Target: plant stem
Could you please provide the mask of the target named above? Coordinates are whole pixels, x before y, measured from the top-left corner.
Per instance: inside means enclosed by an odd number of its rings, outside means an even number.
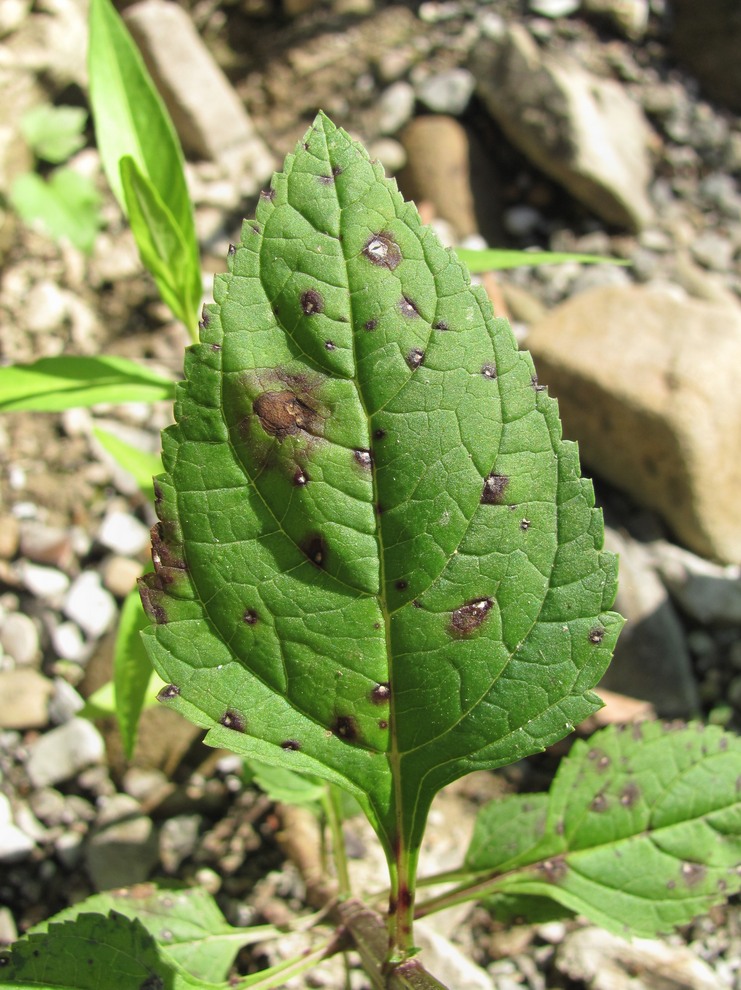
[[[326,785],[322,802],[332,838],[332,849],[337,875],[340,896],[351,896],[351,888],[346,850],[342,828],[342,817],[340,803],[340,795],[336,786],[330,783]]]

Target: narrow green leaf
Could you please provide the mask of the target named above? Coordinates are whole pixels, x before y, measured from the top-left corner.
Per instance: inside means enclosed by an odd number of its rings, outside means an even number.
[[[128,209],[120,172],[120,159],[129,156],[134,160],[140,174],[149,181],[170,214],[181,237],[185,252],[190,258],[190,271],[198,273],[200,264],[191,203],[185,179],[182,150],[170,118],[146,68],[137,48],[110,0],[91,0],[88,62],[90,81],[90,98],[97,140],[105,172],[112,189],[124,212]]]
[[[243,946],[276,936],[277,930],[271,925],[242,928],[233,927],[226,922],[213,897],[201,888],[160,887],[148,882],[132,888],[96,894],[56,915],[52,922],[69,922],[91,913],[106,915],[117,914],[141,923],[157,943],[161,953],[195,978],[216,982],[226,980],[237,953]],[[44,922],[33,929],[33,934],[47,932],[50,922]]]
[[[202,293],[200,271],[191,249],[191,245],[187,244],[169,209],[150,180],[143,174],[131,156],[124,156],[120,163],[122,187],[131,226],[142,261],[154,278],[162,298],[176,317],[188,326],[195,326]]]
[[[541,843],[520,857],[521,868],[498,881],[496,889],[510,894],[545,896],[613,931],[651,938],[688,922],[741,889],[741,797],[739,790],[741,739],[716,727],[663,725],[658,722],[604,730],[587,742],[578,741],[560,767],[550,793],[547,821]],[[485,833],[490,825],[491,868],[500,870],[501,816],[487,807],[477,828],[476,868],[487,868]]]
[[[136,744],[138,724],[152,674],[152,666],[141,639],[141,633],[148,623],[148,619],[142,607],[138,591],[134,590],[127,597],[121,610],[114,653],[114,680],[116,716],[126,757],[131,760]]]
[[[78,357],[59,356],[40,359],[28,365],[14,365],[0,368],[0,412],[18,411],[55,412],[79,406],[91,406],[102,403],[150,402],[173,397],[174,383],[141,365],[123,358],[110,356],[96,357]]]
[[[91,253],[97,233],[101,224],[99,209],[100,197],[91,180],[71,168],[62,167],[57,169],[45,180],[35,173],[26,173],[19,176],[13,183],[10,194],[11,203],[18,214],[27,224],[40,223],[54,240],[67,239],[82,252]]]
[[[456,252],[461,261],[466,265],[470,272],[475,273],[496,270],[503,270],[523,267],[551,265],[572,262],[584,264],[610,264],[624,266],[631,264],[629,260],[579,253],[540,251],[527,251],[496,249],[486,249],[480,250],[459,248]]]
[[[278,767],[255,760],[246,760],[246,767],[250,774],[250,780],[263,790],[273,801],[297,805],[319,805],[325,793],[326,786],[321,778],[298,774],[284,767]]]
[[[159,473],[162,469],[161,457],[140,449],[129,444],[107,430],[97,427],[93,427],[93,434],[102,446],[118,463],[123,469],[132,475],[143,495],[150,500],[153,498],[153,476]]]
[[[23,115],[20,122],[20,128],[24,138],[37,157],[56,164],[65,161],[85,145],[85,128],[88,114],[84,108],[73,106],[54,106],[47,104],[41,104],[32,108]]]
[[[202,324],[201,343],[187,352],[185,383],[177,388],[176,425],[163,435],[164,474],[157,481],[160,525],[154,534],[155,574],[144,579],[143,598],[153,624],[144,637],[155,667],[169,683],[161,698],[209,730],[207,741],[254,759],[321,776],[353,792],[375,826],[391,863],[392,880],[406,910],[429,804],[437,790],[463,773],[513,762],[561,738],[601,704],[591,691],[608,662],[622,620],[609,610],[615,594],[616,560],[602,551],[603,529],[590,484],[580,477],[576,447],[562,440],[556,404],[538,384],[530,357],[519,352],[508,324],[494,319],[484,290],[470,285],[469,275],[357,144],[320,114],[244,230]]]

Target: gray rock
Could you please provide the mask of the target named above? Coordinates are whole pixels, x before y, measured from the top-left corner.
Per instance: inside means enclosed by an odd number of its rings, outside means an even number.
[[[377,102],[378,128],[379,133],[383,135],[394,135],[408,122],[412,115],[415,102],[415,93],[413,88],[408,82],[398,81],[386,88],[381,94]]]
[[[60,623],[52,628],[51,635],[52,646],[60,658],[79,663],[85,663],[90,656],[92,647],[86,642],[78,625],[70,621]]]
[[[562,304],[530,328],[527,341],[541,379],[559,399],[565,435],[578,440],[583,461],[593,470],[627,492],[642,505],[660,513],[682,543],[700,555],[731,563],[741,561],[741,517],[737,495],[741,489],[741,459],[728,454],[736,449],[741,431],[741,395],[736,382],[736,371],[741,365],[741,310],[690,300],[678,301],[664,293],[640,287],[608,287],[582,293]]]
[[[128,795],[118,794],[102,802],[101,811],[85,847],[85,861],[88,873],[95,889],[100,891],[145,881],[158,861],[158,843],[157,834],[151,819],[142,813],[139,804]]]
[[[727,237],[717,231],[704,231],[696,236],[689,247],[695,260],[706,268],[722,272],[729,271],[734,264],[733,259],[735,248],[733,242]]]
[[[62,571],[68,570],[74,559],[71,537],[69,531],[60,527],[49,526],[36,520],[23,520],[20,526],[20,553],[33,562],[50,566]]]
[[[20,524],[17,518],[11,514],[0,515],[0,560],[12,560],[18,551],[20,535]]]
[[[57,725],[68,721],[81,711],[85,704],[84,700],[71,684],[60,677],[56,677],[53,683],[53,694],[49,706],[49,716],[51,721]]]
[[[115,510],[107,513],[104,518],[98,533],[98,540],[101,544],[117,554],[124,556],[135,556],[142,552],[151,540],[149,530],[139,519],[127,512]]]
[[[0,645],[5,653],[13,659],[18,666],[33,666],[40,657],[40,641],[38,629],[34,621],[26,614],[18,612],[7,615],[3,621],[0,630]]]
[[[416,96],[422,104],[435,113],[448,114],[452,116],[460,116],[466,108],[475,89],[475,78],[469,70],[462,68],[458,68],[430,75],[415,83]]]
[[[664,541],[655,541],[651,546],[651,551],[661,578],[684,613],[704,625],[741,625],[741,568],[737,565],[723,566],[713,563],[683,549]]]
[[[252,177],[252,191],[256,192],[274,170],[272,156],[257,133],[247,112],[227,79],[212,57],[185,9],[164,0],[146,0],[127,9],[125,15],[126,24],[140,47],[151,74],[172,116],[176,128],[185,148],[195,156],[225,163],[229,169]]]
[[[645,939],[634,939],[630,942],[598,928],[588,927],[570,933],[556,952],[555,964],[558,971],[575,981],[582,981],[592,990],[655,990],[660,986],[666,990],[718,990],[717,978],[710,967],[686,946]]]
[[[651,132],[640,108],[616,82],[594,76],[573,60],[541,53],[531,35],[520,25],[514,24],[499,43],[483,42],[473,52],[471,64],[480,97],[509,139],[540,168],[566,187],[575,197],[607,222],[636,231],[649,222],[653,214],[647,191],[651,173],[649,149]]]
[[[112,625],[117,615],[117,607],[114,597],[102,586],[100,575],[95,571],[84,571],[73,582],[65,598],[63,609],[66,616],[78,624],[90,638],[96,639],[103,635]]]
[[[615,607],[627,620],[618,642],[614,658],[601,683],[610,690],[650,702],[661,718],[690,718],[699,712],[699,697],[682,626],[664,586],[654,569],[652,555],[645,546],[608,529],[605,538],[605,547],[620,556],[619,589]]]
[[[36,729],[45,727],[49,721],[49,701],[53,688],[51,681],[32,668],[24,667],[0,672],[0,729]]]
[[[33,786],[38,787],[57,784],[69,779],[81,770],[91,764],[101,763],[105,756],[105,748],[103,740],[97,729],[85,719],[75,718],[40,736],[29,748],[27,771]]]
[[[189,815],[178,815],[168,819],[164,823],[160,831],[159,846],[159,857],[165,871],[171,874],[175,874],[184,860],[190,857],[195,851],[202,822],[202,816],[195,814]]]
[[[59,602],[69,588],[70,582],[69,577],[58,569],[34,564],[28,561],[18,561],[17,571],[20,578],[27,590],[35,596],[52,604]]]

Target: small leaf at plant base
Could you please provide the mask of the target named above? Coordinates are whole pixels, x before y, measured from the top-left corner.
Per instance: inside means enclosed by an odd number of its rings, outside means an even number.
[[[45,180],[35,173],[27,173],[20,176],[13,183],[10,194],[10,200],[15,210],[28,225],[38,224],[55,240],[66,239],[81,251],[90,254],[101,223],[99,210],[100,196],[91,180],[70,168],[60,166]]]
[[[578,741],[560,767],[550,793],[547,823],[541,844],[520,860],[533,864],[511,872],[495,884],[498,891],[524,895],[547,896],[614,932],[652,937],[689,922],[741,888],[741,800],[738,785],[741,762],[741,740],[715,727],[663,725],[651,722],[602,730],[588,741]],[[480,846],[476,859],[477,868],[485,868],[485,853]],[[492,834],[492,862],[499,859]]]
[[[57,356],[41,359],[30,364],[0,367],[0,412],[20,411],[57,412],[80,406],[91,406],[104,403],[149,402],[171,398],[174,392],[174,382],[128,359],[111,356],[97,357],[77,357]]]
[[[484,871],[504,872],[537,847],[543,838],[548,808],[548,795],[544,793],[514,794],[490,801],[478,812],[472,838],[464,860],[464,867],[475,874]]]
[[[473,249],[457,248],[456,253],[472,273],[536,266],[553,265],[573,262],[583,264],[607,264],[626,266],[632,263],[628,260],[596,255],[563,252],[506,250],[502,249]]]
[[[468,274],[358,144],[321,114],[258,204],[214,289],[215,305],[206,307],[199,344],[189,350],[175,408],[177,425],[164,433],[154,574],[142,580],[142,596],[153,624],[144,637],[155,667],[172,686],[163,700],[209,730],[207,741],[248,757],[328,779],[353,793],[372,822],[392,863],[392,881],[405,889],[396,906],[409,913],[416,859],[430,803],[440,787],[466,772],[510,763],[560,738],[601,704],[591,692],[607,664],[622,620],[609,610],[615,594],[616,560],[602,551],[602,525],[590,484],[580,478],[576,447],[562,440],[556,404],[538,383],[529,355],[519,352],[507,322],[494,320],[484,289],[471,286]]]
[[[227,979],[229,971],[240,948],[276,934],[272,925],[240,928],[229,925],[212,896],[201,888],[159,887],[152,883],[144,883],[131,888],[96,894],[56,915],[54,921],[71,921],[81,914],[97,913],[105,915],[114,912],[142,924],[158,944],[160,951],[194,977],[215,983]],[[44,933],[49,927],[48,921],[34,927],[33,933]]]
[[[321,778],[298,774],[286,768],[273,766],[253,760],[246,760],[245,769],[249,775],[249,781],[254,783],[270,797],[272,801],[298,805],[313,805],[318,808],[325,793],[326,785]]]
[[[24,138],[37,157],[55,164],[64,162],[84,146],[86,142],[84,133],[88,114],[84,108],[73,106],[54,106],[47,104],[41,104],[32,108],[23,115],[20,122],[20,128]]]
[[[151,501],[153,497],[153,476],[157,474],[162,470],[161,457],[127,443],[111,432],[100,427],[93,427],[93,434],[105,450],[116,460],[119,465],[133,477],[143,495]]]
[[[195,326],[202,293],[200,269],[194,262],[193,254],[171,212],[152,183],[141,171],[132,156],[124,156],[120,163],[121,178],[124,197],[131,226],[142,261],[155,279],[161,296],[176,317],[187,326]]]
[[[135,747],[139,720],[153,672],[152,666],[141,639],[141,631],[148,625],[148,618],[144,612],[138,592],[134,590],[127,597],[121,610],[114,651],[114,678],[116,715],[126,757],[131,760]]]

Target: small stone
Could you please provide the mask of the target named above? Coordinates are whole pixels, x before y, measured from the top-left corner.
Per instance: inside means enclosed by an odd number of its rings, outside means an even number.
[[[698,234],[691,243],[690,248],[694,258],[701,266],[715,271],[724,272],[729,271],[733,264],[734,246],[731,240],[723,235],[713,231],[706,231]]]
[[[125,512],[115,510],[106,514],[98,534],[98,541],[105,547],[122,556],[135,556],[143,551],[150,541],[150,534],[148,528],[134,516]]]
[[[56,724],[61,724],[69,721],[84,708],[85,702],[72,685],[62,678],[58,677],[54,680],[52,697],[49,706],[49,719]]]
[[[504,226],[508,233],[520,237],[529,237],[543,220],[542,216],[539,211],[529,205],[519,205],[511,207],[505,211],[503,218]]]
[[[151,819],[142,813],[140,806],[133,798],[123,794],[116,794],[102,802],[99,816],[86,848],[86,867],[94,888],[99,891],[144,882],[158,861],[158,845],[157,834]]]
[[[91,654],[91,645],[87,644],[79,627],[76,623],[68,621],[61,623],[52,630],[51,635],[52,646],[59,657],[76,663],[85,663]]]
[[[33,292],[29,294],[27,308],[25,312],[26,329],[33,334],[47,334],[60,328],[67,318],[69,309],[68,293],[60,288],[56,283],[50,280],[40,280],[33,285]]]
[[[406,164],[406,153],[402,145],[397,141],[390,138],[381,138],[369,144],[368,149],[371,159],[380,161],[388,177],[394,175]]]
[[[19,561],[18,571],[20,578],[27,590],[36,597],[52,603],[56,602],[67,592],[70,582],[68,576],[61,571],[54,568],[34,564],[27,561]]]
[[[416,92],[418,100],[435,113],[449,114],[453,116],[460,116],[466,108],[475,88],[475,79],[471,72],[466,69],[458,68],[428,76],[416,85]]]
[[[689,617],[705,625],[741,625],[741,565],[719,565],[665,541],[655,541],[651,548],[660,576],[674,599]]]
[[[581,4],[581,0],[530,0],[529,7],[530,11],[539,15],[552,18],[556,18],[569,16],[577,11]]]
[[[166,872],[175,874],[184,860],[188,859],[195,851],[202,822],[202,816],[195,814],[190,815],[177,815],[165,821],[160,832],[159,851],[159,858]]]
[[[37,729],[45,727],[49,721],[48,707],[53,688],[52,683],[35,669],[28,666],[0,672],[0,729]]]
[[[400,81],[393,84],[383,91],[377,103],[379,134],[390,135],[397,133],[409,121],[412,116],[415,100],[415,95],[413,87],[405,81]]]
[[[18,612],[9,615],[5,618],[0,629],[0,645],[5,653],[11,657],[18,666],[32,666],[40,657],[40,644],[39,633],[35,623],[30,617],[22,613]]]
[[[103,569],[103,583],[110,592],[118,598],[125,598],[134,588],[138,579],[142,573],[142,564],[128,557],[115,555],[109,558],[105,563]],[[149,539],[149,533],[146,538]]]
[[[10,823],[0,824],[0,862],[5,863],[17,862],[26,858],[32,853],[35,847],[33,840],[14,824]]]
[[[78,831],[65,831],[54,840],[54,848],[56,856],[64,867],[69,870],[73,869],[78,866],[82,859],[84,850],[84,834]]]
[[[12,560],[18,551],[19,543],[20,525],[18,519],[13,515],[9,514],[0,515],[0,559],[5,560]]]
[[[75,580],[71,586],[65,599],[63,609],[68,618],[76,622],[91,639],[98,639],[113,625],[117,612],[116,602],[111,593],[102,587],[99,574],[94,571],[84,571]]]
[[[69,779],[88,765],[102,763],[105,757],[105,748],[103,740],[97,729],[87,719],[75,718],[43,735],[30,746],[27,767],[27,771],[33,786],[38,787],[56,784]]]
[[[0,907],[0,946],[10,945],[18,939],[18,931],[12,914],[10,908],[6,907]]]
[[[70,532],[60,527],[54,527],[48,526],[36,520],[24,520],[20,525],[20,552],[22,556],[36,563],[48,565],[62,571],[68,571],[74,559]]]

